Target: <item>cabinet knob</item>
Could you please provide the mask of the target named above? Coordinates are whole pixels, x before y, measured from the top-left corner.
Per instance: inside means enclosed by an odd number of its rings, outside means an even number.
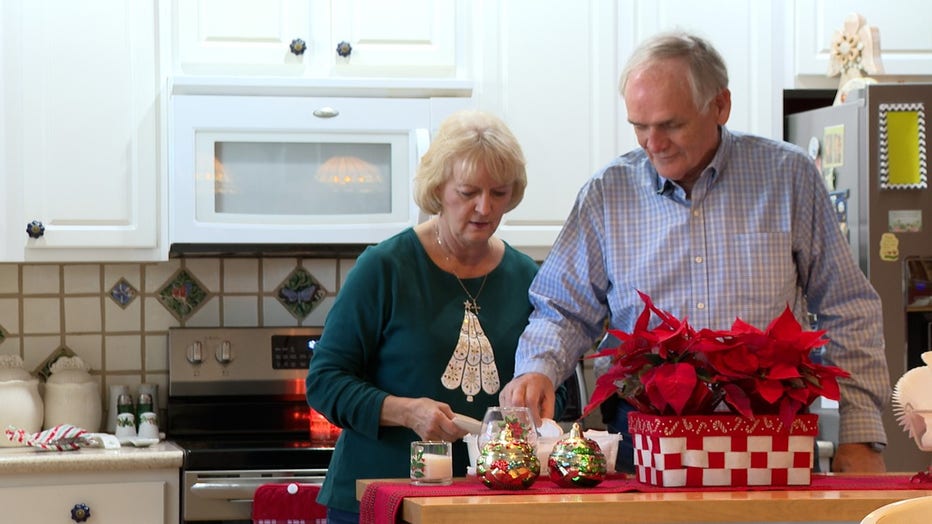
[[[350,43],[346,41],[342,41],[337,44],[336,51],[339,56],[344,57],[349,57],[352,52],[352,47]]]
[[[77,503],[71,510],[71,519],[75,522],[86,522],[91,515],[90,509],[88,505],[81,503]]]
[[[27,235],[31,238],[37,239],[43,236],[45,231],[45,228],[41,221],[35,220],[26,225],[26,229]]]
[[[292,40],[290,44],[290,50],[294,55],[298,56],[303,55],[306,49],[306,42],[299,38],[295,38],[297,39]]]

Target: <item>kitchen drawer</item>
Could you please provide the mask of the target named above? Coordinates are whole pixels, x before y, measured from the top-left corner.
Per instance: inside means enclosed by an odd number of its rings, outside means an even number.
[[[146,482],[33,485],[0,489],[0,504],[3,522],[70,523],[73,506],[84,503],[90,510],[90,517],[86,522],[93,524],[162,524],[166,523],[165,508],[166,482]]]

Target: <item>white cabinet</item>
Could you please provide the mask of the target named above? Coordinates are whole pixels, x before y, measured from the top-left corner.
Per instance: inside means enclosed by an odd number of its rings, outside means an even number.
[[[5,522],[34,522],[38,523],[69,522],[82,522],[81,515],[88,514],[87,522],[98,524],[123,524],[131,522],[137,524],[164,524],[177,521],[177,516],[173,521],[167,518],[165,501],[166,493],[166,484],[162,482],[135,482],[83,483],[71,484],[63,482],[54,485],[41,485],[0,488],[0,504]]]
[[[928,28],[929,22],[932,18],[932,4],[923,0],[889,0],[882,2],[871,0],[797,0],[786,3],[791,12],[788,16],[785,38],[788,46],[793,52],[793,62],[788,69],[789,79],[785,83],[787,88],[837,88],[839,79],[826,76],[829,68],[830,46],[834,32],[843,28],[845,17],[851,13],[863,14],[869,26],[876,26],[879,32],[881,57],[885,72],[881,75],[870,75],[880,81],[928,81],[932,74],[932,39]]]
[[[176,72],[186,74],[224,73],[298,75],[303,74],[307,63],[303,57],[289,52],[290,41],[300,37],[315,49],[319,43],[309,39],[311,32],[311,19],[308,0],[274,0],[266,2],[256,2],[248,0],[180,0],[173,3],[172,19],[174,38],[174,59]]]
[[[124,2],[117,0],[68,1],[50,0],[39,2],[16,0],[2,3],[4,102],[4,177],[8,188],[18,192],[6,193],[8,209],[4,230],[4,261],[135,260],[154,260],[167,258],[160,218],[164,180],[159,135],[163,112],[160,94],[164,82],[160,75],[157,2]],[[27,223],[40,222],[45,232],[38,238],[27,238]]]
[[[498,232],[506,241],[539,259],[545,256],[569,213],[579,188],[596,170],[616,156],[638,147],[617,88],[620,70],[638,42],[660,31],[683,28],[707,37],[725,57],[730,73],[733,104],[729,128],[775,137],[781,136],[782,118],[779,102],[782,92],[776,82],[782,63],[773,36],[773,19],[783,14],[779,1],[716,0],[698,3],[690,0],[656,0],[565,2],[558,0],[500,0],[481,3],[473,17],[483,23],[474,44],[479,61],[479,106],[502,116],[518,137],[526,154],[529,181],[524,202],[505,217]],[[722,24],[726,12],[729,31],[716,31]]]
[[[31,448],[6,448],[0,451],[0,521],[7,523],[64,523],[83,522],[72,518],[71,512],[77,505],[80,512],[86,506],[90,514],[86,521],[90,524],[178,524],[180,517],[180,470],[183,460],[183,450],[172,443],[164,441],[147,448],[126,447],[118,449],[84,448],[75,451],[57,452],[38,451]]]
[[[527,161],[528,185],[523,202],[503,218],[498,234],[508,242],[539,260],[545,256],[569,212],[578,189],[597,167],[610,159],[615,153],[617,106],[615,53],[613,48],[614,10],[610,2],[565,2],[557,0],[507,0],[481,3],[473,17],[482,21],[482,31],[475,39],[476,53],[480,58],[478,103],[481,108],[502,116],[521,143]]]
[[[172,21],[175,37],[175,72],[182,75],[254,75],[326,78],[336,76],[417,76],[454,77],[457,73],[457,39],[463,37],[462,25],[464,21],[457,13],[457,0],[400,0],[389,2],[382,0],[176,0],[173,5]],[[340,42],[347,42],[351,49],[348,56],[340,56],[336,49]],[[292,41],[301,40],[305,45],[292,51]]]

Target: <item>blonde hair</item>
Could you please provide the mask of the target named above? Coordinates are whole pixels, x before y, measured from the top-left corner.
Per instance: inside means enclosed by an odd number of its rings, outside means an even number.
[[[654,62],[670,59],[682,60],[686,66],[694,104],[697,110],[704,111],[708,108],[714,98],[727,88],[729,80],[726,64],[717,50],[707,41],[697,36],[684,32],[669,32],[656,35],[641,43],[631,56],[620,77],[619,92],[623,96],[630,74]]]
[[[525,157],[518,141],[504,122],[492,114],[474,110],[455,112],[442,122],[428,150],[420,160],[414,179],[414,201],[427,214],[438,214],[443,210],[438,188],[451,179],[455,165],[462,167],[468,178],[481,167],[499,184],[512,184],[512,197],[505,212],[513,210],[523,198],[527,182]]]

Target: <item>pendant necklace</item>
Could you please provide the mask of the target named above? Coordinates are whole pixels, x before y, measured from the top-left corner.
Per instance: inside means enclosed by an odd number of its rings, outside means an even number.
[[[458,338],[451,357],[441,378],[441,383],[448,389],[454,390],[460,387],[467,396],[467,401],[472,403],[475,394],[484,391],[492,396],[500,390],[500,381],[491,344],[484,332],[477,315],[480,308],[477,301],[483,290],[488,277],[488,272],[484,277],[476,294],[472,295],[457,274],[451,270],[452,274],[468,297],[464,302],[464,314]],[[440,237],[440,229],[438,222],[436,233],[437,244],[443,254],[448,267],[450,267],[450,256]]]

